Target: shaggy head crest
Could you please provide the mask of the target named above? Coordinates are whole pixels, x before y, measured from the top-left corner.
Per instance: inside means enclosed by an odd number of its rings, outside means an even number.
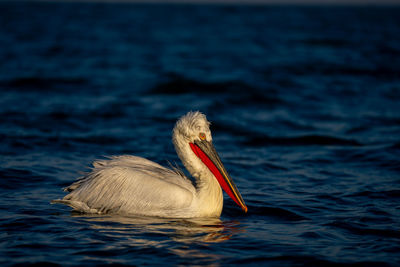
[[[206,139],[211,139],[210,128],[209,130],[210,123],[204,114],[198,111],[194,112],[189,112],[178,120],[174,128],[174,133],[179,133],[188,139],[192,140],[192,141],[196,139],[200,136],[205,136],[210,137]]]

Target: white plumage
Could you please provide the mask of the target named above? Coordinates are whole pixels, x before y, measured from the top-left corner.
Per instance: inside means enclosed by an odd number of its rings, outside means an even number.
[[[195,152],[191,146],[206,144],[212,146],[212,139],[209,124],[204,114],[197,112],[189,112],[176,123],[173,132],[173,142],[178,155],[185,166],[195,179],[194,183],[176,168],[168,169],[156,163],[140,157],[132,156],[115,156],[105,160],[94,161],[92,171],[83,178],[64,189],[70,193],[61,200],[55,200],[51,203],[62,203],[70,206],[78,212],[103,214],[107,213],[118,214],[129,214],[177,218],[210,217],[217,217],[221,214],[223,203],[223,197],[221,188],[211,167],[205,164],[203,159]],[[248,211],[239,193],[233,184],[240,198],[242,208]],[[213,160],[219,168],[218,159],[214,161],[214,154],[208,157]],[[223,169],[222,173],[227,172],[220,163]]]

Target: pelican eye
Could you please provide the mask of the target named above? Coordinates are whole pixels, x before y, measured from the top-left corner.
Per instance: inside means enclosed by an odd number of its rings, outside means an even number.
[[[200,134],[199,132],[199,137],[201,140],[205,140],[206,138],[206,137],[205,133],[201,132]]]

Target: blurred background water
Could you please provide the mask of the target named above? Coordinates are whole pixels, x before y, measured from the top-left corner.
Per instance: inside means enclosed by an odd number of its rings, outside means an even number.
[[[269,266],[315,266],[320,265],[395,266],[400,264],[400,18],[400,7],[194,5],[0,2],[0,208],[0,262],[2,266],[23,265],[159,265],[163,264],[210,265],[246,264]],[[179,162],[171,142],[171,131],[177,118],[191,110],[201,110],[211,122],[215,146],[250,210],[246,215],[226,196],[221,219],[174,220],[168,219],[74,214],[69,207],[49,204],[50,200],[63,197],[61,188],[72,183],[93,160],[109,155],[134,154],[167,165],[167,161]]]

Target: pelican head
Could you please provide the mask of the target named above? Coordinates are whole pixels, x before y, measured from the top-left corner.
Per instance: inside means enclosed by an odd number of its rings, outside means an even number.
[[[178,155],[187,169],[194,177],[198,178],[205,169],[207,173],[211,172],[214,177],[227,194],[247,213],[247,207],[239,191],[222,163],[220,158],[213,145],[212,141],[212,137],[210,129],[210,122],[207,120],[205,115],[200,112],[189,112],[178,120],[173,130],[173,141]]]

